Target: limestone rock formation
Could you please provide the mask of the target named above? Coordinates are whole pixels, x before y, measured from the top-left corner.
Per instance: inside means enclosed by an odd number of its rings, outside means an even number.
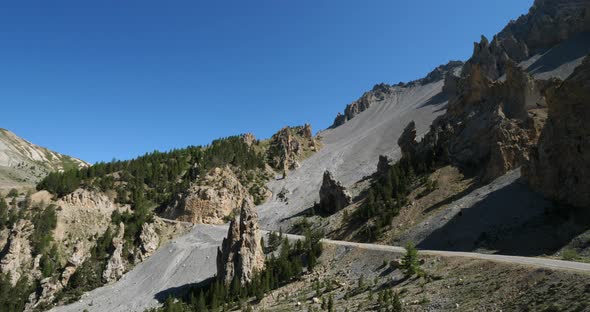
[[[73,252],[74,243],[79,240],[85,239],[102,235],[111,223],[111,216],[113,212],[117,210],[122,211],[128,210],[130,206],[120,206],[105,194],[101,192],[93,191],[82,189],[77,189],[76,191],[61,198],[55,204],[62,209],[57,209],[57,224],[54,237],[56,241],[63,242],[63,246],[68,254]]]
[[[255,208],[247,201],[243,201],[241,208],[239,217],[232,220],[230,224],[227,237],[223,241],[221,248],[218,249],[217,262],[217,275],[220,280],[227,285],[231,283],[234,279],[238,279],[242,285],[251,281],[255,273],[264,270],[265,259],[263,249],[261,243],[261,235],[258,224],[258,216]]]
[[[256,140],[255,136],[251,133],[247,133],[242,135],[242,139],[248,146],[252,146]]]
[[[89,255],[89,251],[85,247],[81,242],[76,244],[73,254],[68,258],[67,263],[60,276],[58,277],[49,277],[40,281],[40,291],[37,298],[37,293],[33,293],[29,298],[25,311],[33,311],[40,306],[51,303],[56,299],[56,295],[65,287],[66,287],[70,279],[76,271],[79,268]]]
[[[493,81],[482,73],[482,68],[478,63],[464,68],[470,71],[464,73],[465,77],[457,80],[456,93],[449,100],[447,112],[434,121],[429,132],[419,143],[415,143],[415,131],[413,125],[409,124],[398,142],[403,154],[427,163],[437,159],[460,166],[483,168],[483,180],[491,180],[514,168],[521,166],[529,157],[529,149],[536,144],[545,119],[544,109],[545,105],[544,90],[547,84],[537,82],[511,62],[506,62],[506,79],[502,81]]]
[[[321,210],[328,213],[334,213],[338,211],[351,204],[352,200],[346,189],[340,182],[336,180],[329,171],[325,171],[323,177],[322,185],[319,192],[320,197],[320,201],[319,205]]]
[[[522,170],[532,188],[553,199],[578,207],[590,207],[590,66],[590,56],[588,56],[569,78],[548,92],[548,119],[542,131],[538,146],[534,150],[530,161]]]
[[[295,169],[299,166],[299,161],[307,151],[317,151],[317,145],[312,133],[311,127],[308,123],[303,126],[293,127],[285,127],[270,138],[270,145],[267,153],[268,157],[269,163],[273,168],[283,171]]]
[[[402,133],[398,140],[398,145],[400,148],[402,153],[402,157],[412,157],[416,153],[415,149],[417,144],[416,139],[416,126],[414,121],[411,121],[406,127]]]
[[[123,250],[125,228],[124,223],[120,222],[119,227],[117,235],[113,238],[112,243],[114,250],[111,256],[108,261],[102,277],[105,283],[111,283],[116,281],[124,274],[125,270],[125,261],[122,256]]]
[[[32,250],[29,242],[29,238],[35,228],[29,220],[23,219],[18,221],[10,233],[8,240],[6,245],[0,254],[0,272],[6,274],[10,274],[10,280],[13,286],[23,274],[29,274],[33,264]]]
[[[466,71],[470,72],[472,65],[479,65],[483,74],[488,78],[494,80],[502,76],[506,72],[507,62],[512,61],[518,63],[557,44],[575,36],[580,33],[590,31],[590,3],[586,0],[536,0],[533,6],[527,14],[522,16],[515,21],[510,22],[502,31],[495,36],[491,42],[483,36],[480,42],[474,44],[474,50],[472,58],[466,64]]]
[[[157,249],[159,245],[160,241],[160,237],[156,231],[154,223],[143,223],[142,228],[139,239],[140,239],[140,249],[139,260],[143,261],[153,254]]]
[[[239,179],[229,167],[215,168],[210,171],[203,177],[191,185],[185,193],[178,196],[174,202],[164,212],[164,216],[173,219],[195,223],[218,224],[224,223],[224,218],[232,213],[235,208],[240,206],[243,201],[253,202],[253,199],[246,187],[241,184]]]

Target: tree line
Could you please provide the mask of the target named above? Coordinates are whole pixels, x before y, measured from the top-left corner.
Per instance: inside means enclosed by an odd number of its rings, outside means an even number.
[[[209,146],[191,146],[166,152],[155,151],[134,159],[126,161],[114,160],[110,162],[101,162],[89,167],[51,173],[36,185],[38,190],[46,190],[60,197],[70,193],[80,187],[94,187],[103,191],[110,190],[117,190],[117,200],[122,203],[137,204],[135,200],[141,192],[145,199],[157,205],[161,205],[168,202],[173,195],[186,189],[191,181],[195,180],[199,175],[215,167],[230,165],[246,170],[264,168],[265,162],[265,157],[243,141],[242,136],[233,136],[213,141]]]

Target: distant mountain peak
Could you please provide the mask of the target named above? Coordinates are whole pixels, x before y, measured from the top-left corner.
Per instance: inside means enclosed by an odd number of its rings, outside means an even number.
[[[56,152],[32,143],[18,136],[14,133],[4,128],[0,128],[0,189],[6,189],[16,187],[34,186],[36,183],[50,172],[90,166],[90,164],[80,159],[65,155]]]

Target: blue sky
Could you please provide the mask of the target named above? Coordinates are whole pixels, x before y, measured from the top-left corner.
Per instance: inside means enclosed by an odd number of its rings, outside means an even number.
[[[156,149],[161,150],[208,143],[216,138],[250,131],[260,138],[267,138],[284,125],[311,123],[315,131],[329,126],[338,111],[380,82],[394,83],[420,78],[433,68],[452,59],[467,60],[481,34],[491,37],[509,21],[527,12],[533,1],[425,0],[403,1],[386,0],[356,1],[343,0],[161,1],[137,0],[65,1],[25,1],[0,3],[0,125],[37,144],[93,162],[104,160],[131,158]]]

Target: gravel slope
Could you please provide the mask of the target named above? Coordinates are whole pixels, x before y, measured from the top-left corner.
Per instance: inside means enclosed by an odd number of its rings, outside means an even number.
[[[267,185],[274,195],[278,194],[283,188],[287,190],[287,202],[281,201],[275,197],[259,207],[262,228],[278,230],[281,226],[285,230],[288,226],[288,218],[312,206],[319,198],[319,189],[325,169],[331,171],[336,179],[348,186],[375,172],[379,155],[387,155],[393,158],[399,157],[398,138],[409,122],[415,121],[419,133],[425,133],[434,119],[444,112],[446,101],[436,101],[441,92],[443,84],[443,80],[426,85],[407,88],[399,88],[397,93],[381,102],[375,104],[365,111],[341,126],[321,132],[323,146],[320,151],[305,160],[297,170],[290,172],[286,179],[273,181]]]
[[[167,296],[166,291],[179,291],[183,287],[206,279],[213,276],[216,270],[216,263],[217,249],[227,232],[227,227],[220,226],[198,225],[188,234],[170,242],[161,248],[150,258],[137,266],[116,283],[96,289],[84,295],[81,300],[73,304],[52,309],[51,311],[70,312],[87,310],[91,312],[114,312],[143,311],[148,308],[158,306],[157,297],[165,299]]]

